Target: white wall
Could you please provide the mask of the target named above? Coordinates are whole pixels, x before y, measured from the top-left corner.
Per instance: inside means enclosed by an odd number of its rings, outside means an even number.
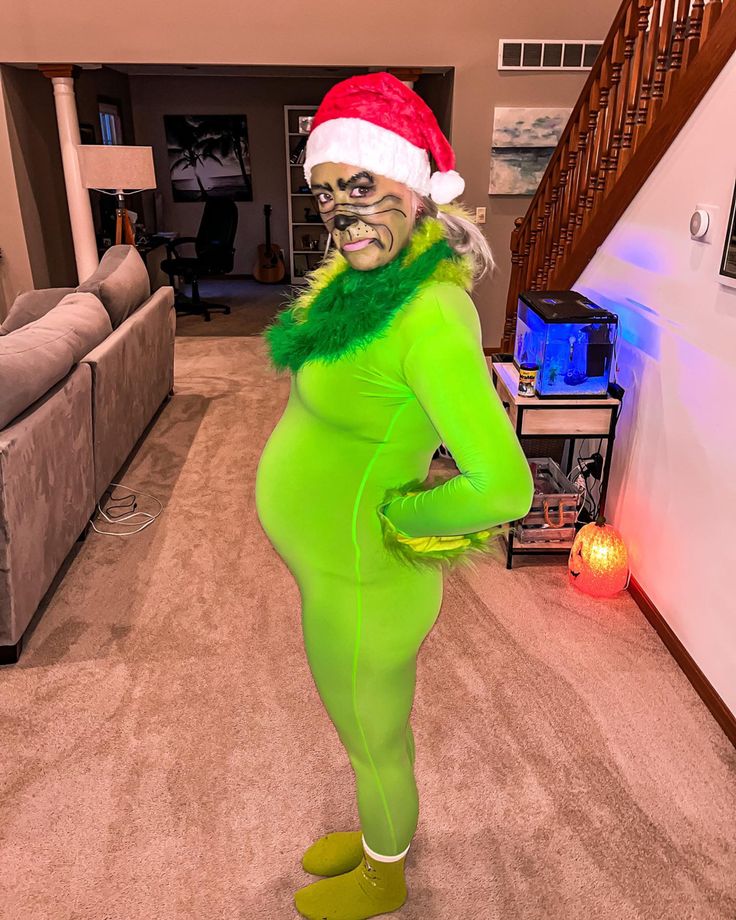
[[[718,271],[736,175],[736,128],[734,117],[736,94],[736,60],[734,56],[574,287],[620,315],[621,331],[618,356],[619,382],[627,389],[614,456],[607,517],[622,530],[630,551],[634,575],[733,713],[736,709],[736,292],[718,283]],[[701,203],[720,207],[711,245],[690,240],[689,215]]]

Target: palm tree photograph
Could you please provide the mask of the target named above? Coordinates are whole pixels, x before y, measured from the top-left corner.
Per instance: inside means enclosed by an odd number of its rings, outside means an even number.
[[[240,201],[253,201],[253,196],[246,115],[165,115],[164,119],[172,187],[173,200],[179,202],[196,202],[211,198],[227,198]]]

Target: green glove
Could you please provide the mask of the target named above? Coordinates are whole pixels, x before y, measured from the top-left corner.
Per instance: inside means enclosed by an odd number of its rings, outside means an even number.
[[[409,546],[416,552],[426,553],[441,552],[452,549],[462,549],[470,546],[471,540],[463,535],[451,536],[436,536],[414,537],[409,536],[398,533],[397,538],[398,541]]]

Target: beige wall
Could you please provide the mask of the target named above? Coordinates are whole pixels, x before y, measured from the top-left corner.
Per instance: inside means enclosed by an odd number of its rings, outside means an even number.
[[[76,270],[65,191],[52,86],[51,81],[38,71],[2,66],[2,74],[6,95],[6,104],[17,189],[21,205],[29,259],[32,267],[33,287],[38,288],[76,284]]]
[[[524,212],[528,200],[487,197],[493,105],[566,105],[574,102],[584,81],[584,74],[524,75],[502,74],[497,71],[498,37],[599,38],[606,34],[619,0],[603,0],[582,6],[578,0],[560,0],[553,4],[531,0],[453,0],[452,4],[419,0],[378,0],[357,17],[344,4],[324,3],[318,8],[305,6],[302,0],[282,0],[278,3],[246,4],[213,0],[204,8],[199,0],[180,0],[173,12],[171,6],[135,0],[105,5],[86,0],[60,6],[49,2],[32,5],[23,0],[5,0],[0,21],[0,61],[128,62],[370,66],[455,66],[455,95],[451,136],[460,171],[466,178],[465,204],[490,207],[487,234],[502,267],[495,279],[478,287],[477,296],[486,345],[497,345],[502,327],[508,272],[508,244],[514,218]],[[111,21],[121,22],[122,27],[111,29]]]
[[[7,314],[7,310],[19,292],[33,287],[32,273],[21,213],[21,209],[12,154],[11,141],[12,124],[8,122],[5,88],[0,72],[0,322]]]
[[[25,246],[33,280],[24,287],[67,286],[77,284],[77,272],[73,249],[58,136],[52,82],[38,70],[0,64],[0,78],[3,86],[8,145],[11,151],[15,190],[20,206]],[[127,75],[106,68],[83,71],[74,82],[79,121],[94,124],[100,142],[98,119],[98,95],[120,99],[126,143],[135,143]],[[0,185],[0,205],[13,197],[11,181]],[[7,255],[12,262],[16,249]],[[92,192],[94,205],[98,195]]]

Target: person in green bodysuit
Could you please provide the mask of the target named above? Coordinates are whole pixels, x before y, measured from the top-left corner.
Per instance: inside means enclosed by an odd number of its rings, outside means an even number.
[[[305,174],[336,248],[308,278],[308,284],[264,333],[273,367],[291,372],[288,404],[262,451],[256,478],[256,502],[261,526],[299,584],[306,655],[319,695],[339,735],[355,774],[360,830],[335,832],[317,840],[302,857],[305,870],[325,878],[297,891],[294,902],[301,916],[315,920],[359,920],[398,910],[408,897],[403,866],[418,820],[418,798],[413,766],[415,754],[410,721],[419,648],[440,614],[444,570],[480,557],[503,524],[527,514],[533,495],[532,476],[515,432],[492,385],[483,353],[479,317],[469,293],[474,280],[492,265],[487,243],[462,206],[449,204],[462,190],[452,150],[427,106],[412,90],[386,72],[343,80],[328,92],[315,116],[306,149]],[[443,483],[427,482],[431,459],[441,442],[448,447],[460,472]],[[429,152],[439,169],[430,175]]]

